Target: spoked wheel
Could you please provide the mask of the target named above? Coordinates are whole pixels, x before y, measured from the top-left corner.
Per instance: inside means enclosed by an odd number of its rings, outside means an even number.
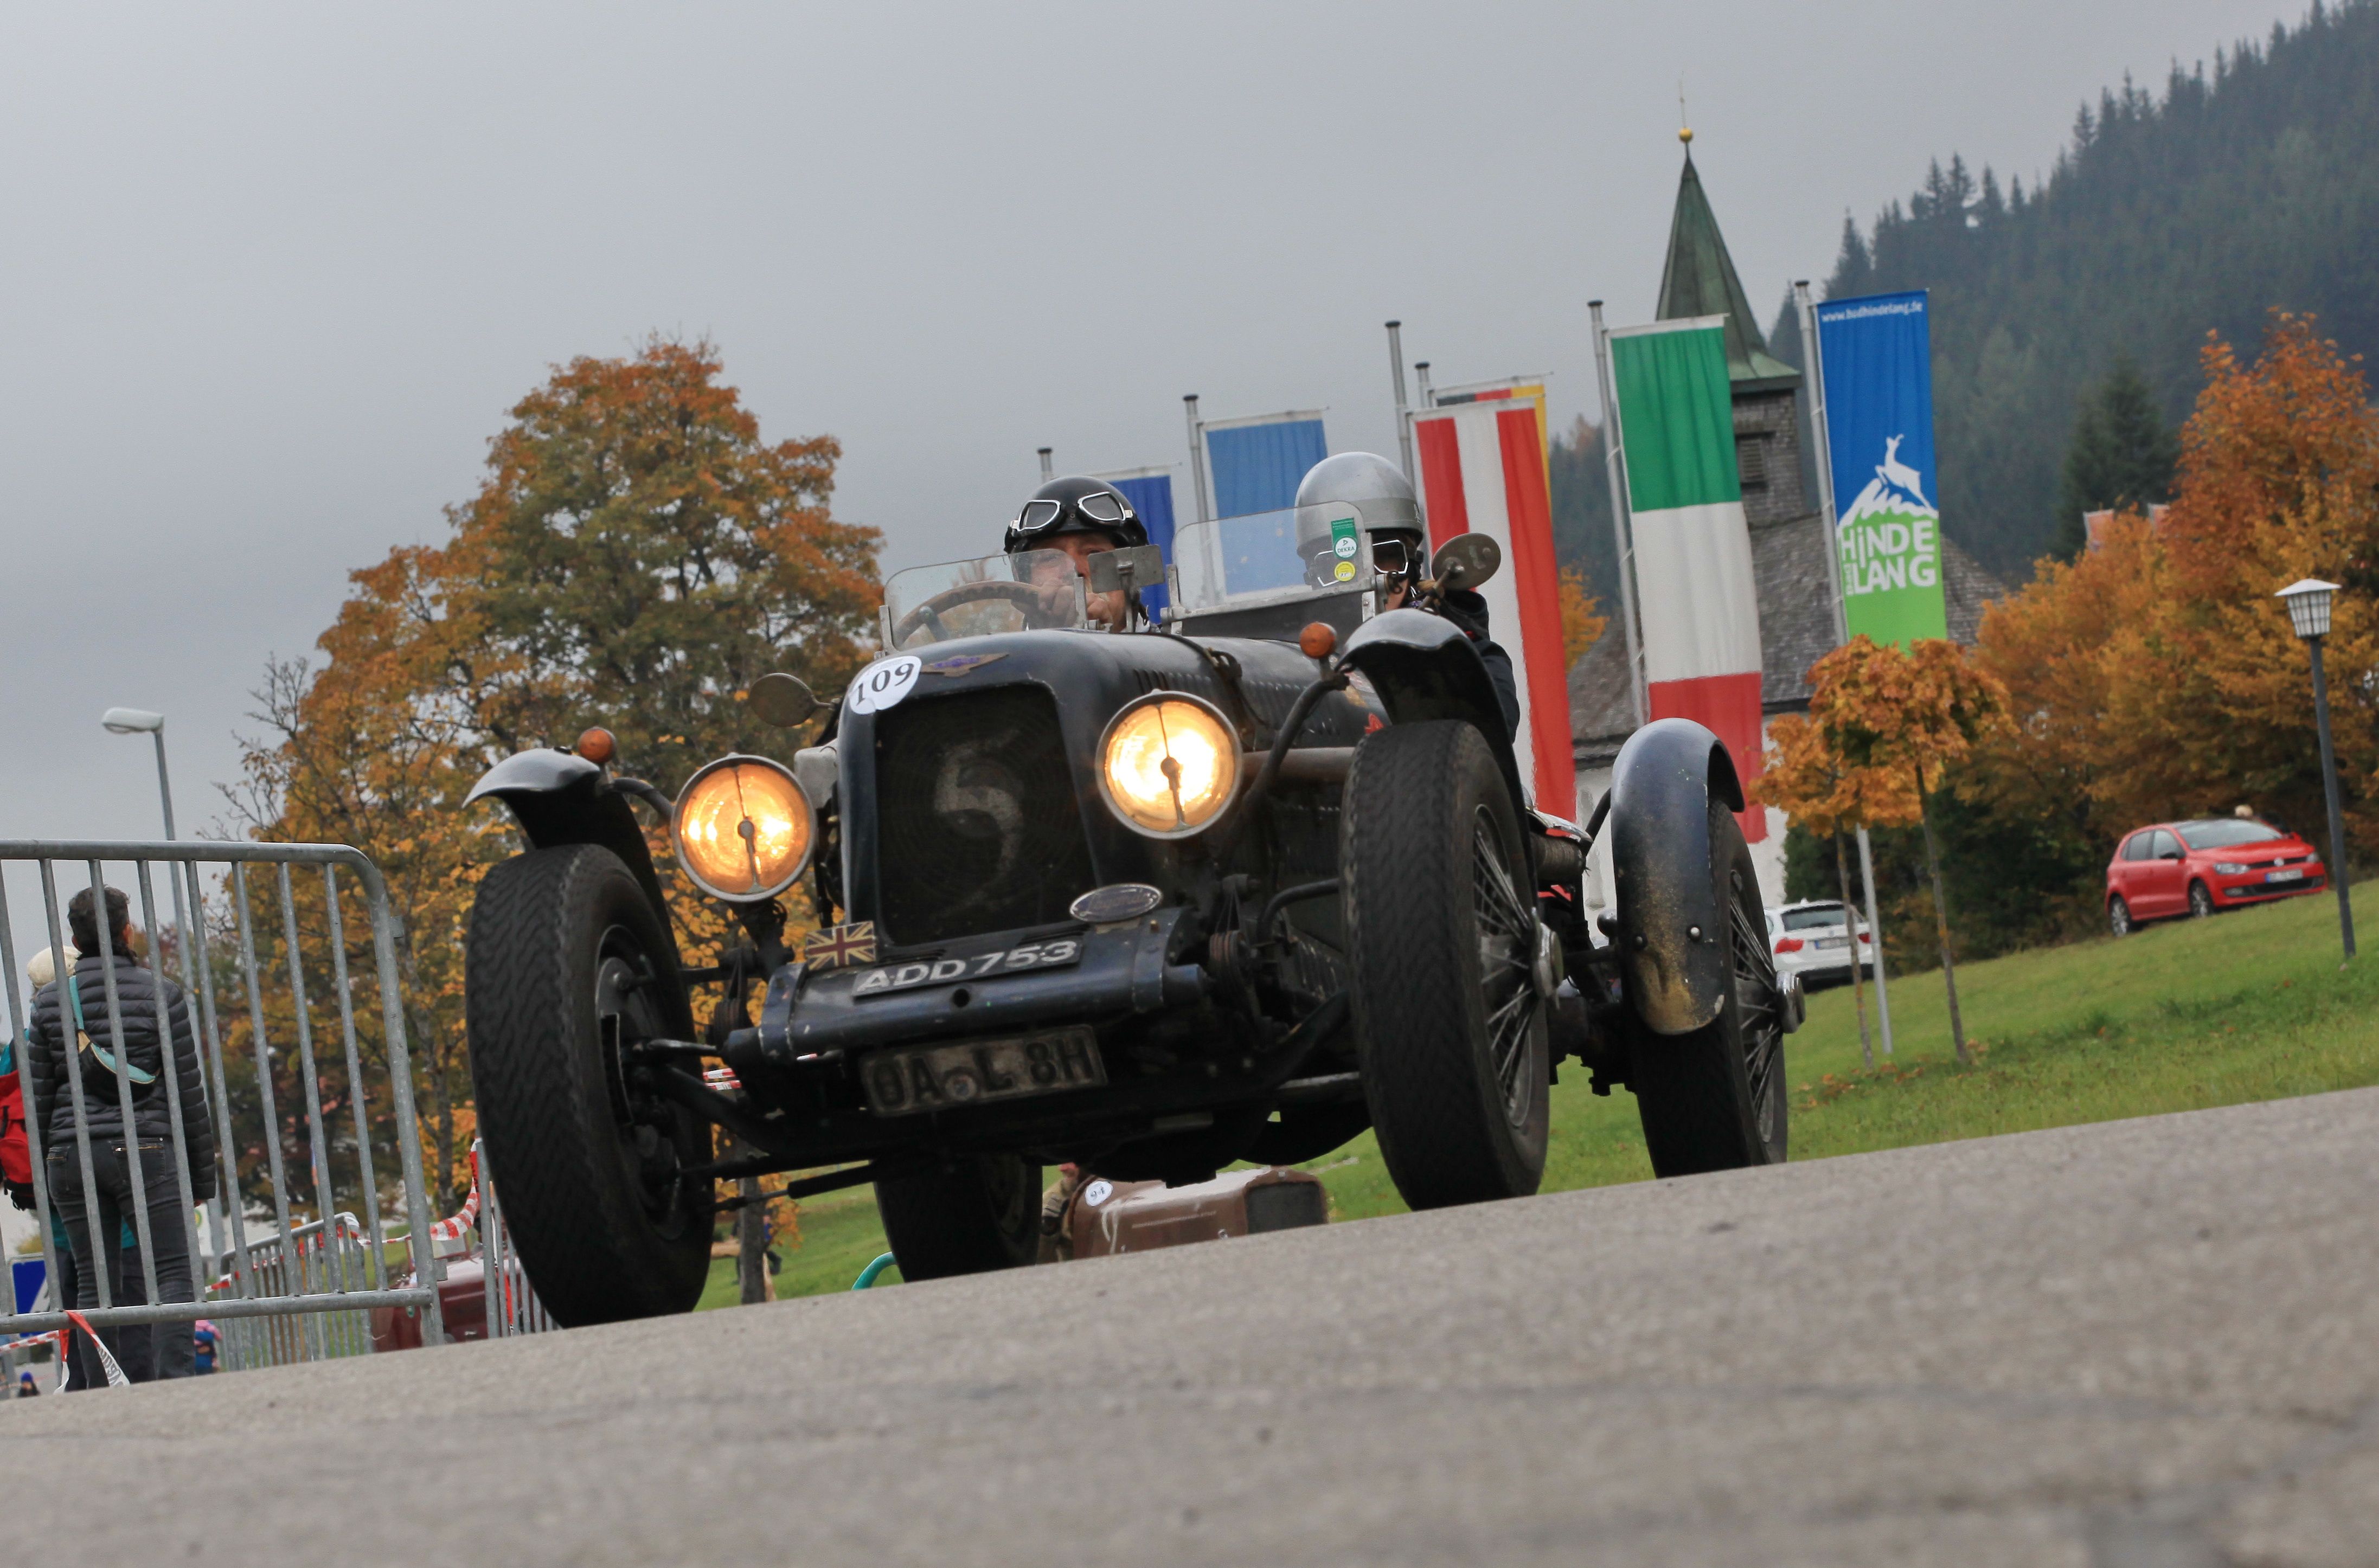
[[[1508,790],[1483,737],[1465,721],[1434,721],[1396,726],[1370,737],[1358,749],[1343,797],[1341,856],[1352,981],[1352,1015],[1363,1086],[1387,1168],[1406,1203],[1417,1209],[1526,1195],[1540,1183],[1549,1133],[1549,1042],[1539,925],[1530,904],[1527,850]]]
[[[2192,882],[2189,891],[2189,906],[2192,919],[2210,919],[2216,911],[2210,891],[2203,883]]]
[[[534,850],[496,866],[480,885],[466,941],[465,1014],[480,1128],[512,1237],[542,1303],[566,1327],[691,1310],[707,1279],[711,1207],[706,1181],[680,1174],[710,1159],[709,1124],[659,1096],[624,1066],[646,1039],[689,1036],[693,1029],[669,933],[632,873],[610,850],[585,844]]]
[[[2123,898],[2118,896],[2109,900],[2108,911],[2108,920],[2111,935],[2119,939],[2131,933],[2134,923],[2128,903]]]
[[[915,1281],[1016,1267],[1033,1262],[1037,1248],[1042,1167],[1018,1155],[967,1156],[919,1172],[884,1177],[876,1183],[876,1203],[888,1243],[905,1281]]]
[[[1653,1171],[1661,1177],[1784,1161],[1789,1131],[1784,1083],[1783,1026],[1777,979],[1765,935],[1766,924],[1754,867],[1737,823],[1721,800],[1709,804],[1710,875],[1728,917],[1729,984],[1717,1017],[1704,1027],[1678,1035],[1660,1035],[1639,1024],[1632,1031],[1632,1079]]]

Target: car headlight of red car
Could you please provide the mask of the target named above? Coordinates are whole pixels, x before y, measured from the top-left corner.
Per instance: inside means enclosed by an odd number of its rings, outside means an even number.
[[[2218,874],[2228,875],[2242,874],[2250,869],[2247,865],[2238,862],[2216,862],[2213,868]]]

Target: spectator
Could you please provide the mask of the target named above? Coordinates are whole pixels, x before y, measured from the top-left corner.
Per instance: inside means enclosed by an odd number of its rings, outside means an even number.
[[[197,1375],[206,1375],[215,1372],[220,1339],[216,1327],[211,1321],[200,1319],[194,1324],[193,1336],[195,1350],[194,1370]]]
[[[42,1140],[49,1189],[77,1266],[75,1306],[87,1309],[98,1306],[99,1268],[120,1266],[121,1250],[111,1244],[94,1248],[76,1129],[76,1087],[79,1086],[102,1244],[115,1242],[136,1202],[146,1206],[161,1303],[187,1303],[196,1300],[186,1212],[179,1202],[170,1104],[163,1075],[173,1072],[184,1115],[184,1146],[194,1189],[203,1197],[213,1188],[215,1149],[187,1004],[180,986],[143,967],[135,957],[127,904],[122,891],[107,887],[100,909],[86,889],[68,902],[68,924],[78,957],[70,970],[35,995],[26,1043],[36,1100],[30,1121]],[[190,1333],[175,1328],[154,1345],[154,1375],[164,1380],[193,1375],[196,1345]],[[126,1127],[119,1096],[129,1084],[133,1126]],[[111,1019],[107,995],[111,976],[117,1009]],[[140,1188],[135,1191],[132,1162],[137,1150]],[[115,1332],[101,1331],[113,1352]]]
[[[41,1393],[33,1373],[29,1369],[20,1372],[18,1383],[18,1397],[37,1397]]]

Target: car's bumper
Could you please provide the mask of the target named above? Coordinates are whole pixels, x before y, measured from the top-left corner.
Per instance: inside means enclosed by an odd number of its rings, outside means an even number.
[[[2270,902],[2325,890],[2327,885],[2325,875],[2308,875],[2300,881],[2276,884],[2260,881],[2260,873],[2256,878],[2224,879],[2214,886],[2215,901],[2221,907],[2239,907]]]

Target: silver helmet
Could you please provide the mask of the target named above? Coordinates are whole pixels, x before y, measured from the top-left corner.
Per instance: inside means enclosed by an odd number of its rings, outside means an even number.
[[[1373,452],[1353,452],[1333,454],[1312,467],[1301,480],[1295,501],[1299,509],[1331,504],[1350,505],[1361,514],[1363,530],[1373,535],[1387,532],[1419,535],[1423,529],[1414,488],[1396,464]]]

